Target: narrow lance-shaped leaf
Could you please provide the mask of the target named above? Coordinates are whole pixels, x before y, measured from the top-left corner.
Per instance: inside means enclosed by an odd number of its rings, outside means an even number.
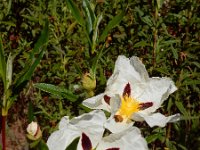
[[[29,62],[31,63],[26,63],[29,65],[26,65],[24,69],[20,72],[18,78],[17,77],[14,83],[15,85],[14,87],[17,92],[17,90],[18,87],[23,87],[26,83],[31,77],[35,69],[40,62],[45,52],[44,44],[46,44],[48,40],[49,32],[49,23],[47,20],[45,23],[45,26],[42,32],[40,37],[34,46],[34,48],[30,55]],[[37,58],[35,58],[34,54],[38,54]]]
[[[78,97],[75,95],[70,91],[64,88],[56,86],[51,84],[42,83],[41,83],[34,84],[35,87],[41,90],[56,96],[58,97],[65,98],[73,102],[77,100]]]
[[[87,19],[86,23],[88,34],[89,36],[92,32],[94,23],[96,19],[96,17],[94,12],[91,7],[89,2],[87,1],[89,0],[83,0],[83,8]]]
[[[96,74],[96,70],[98,63],[98,62],[102,55],[103,48],[101,48],[101,49],[96,56],[93,61],[92,66],[90,73],[92,73],[94,78],[95,78]]]
[[[171,49],[174,57],[176,59],[178,59],[178,54],[177,50],[172,46],[174,45],[171,45]]]
[[[94,53],[96,47],[97,41],[97,39],[98,35],[97,37],[98,33],[98,28],[101,21],[103,17],[102,15],[103,14],[99,15],[96,19],[94,23],[94,28],[92,40],[92,53]]]
[[[6,90],[10,87],[12,83],[12,79],[13,67],[13,61],[15,57],[14,55],[13,57],[11,53],[10,53],[7,60],[6,75]]]
[[[4,89],[6,85],[6,63],[4,53],[3,45],[2,40],[0,35],[0,77],[1,77],[4,84]]]
[[[12,0],[9,0],[8,3],[7,9],[6,16],[8,15],[12,6]]]
[[[177,101],[175,101],[175,103],[180,112],[185,116],[189,116],[186,109],[185,108],[181,102]]]
[[[76,20],[84,29],[85,34],[87,39],[88,39],[88,43],[89,43],[91,47],[92,44],[92,40],[91,42],[90,36],[85,26],[86,21],[84,20],[81,14],[79,9],[78,8],[74,3],[72,0],[66,0],[67,5],[69,10],[71,11],[72,15]]]
[[[31,52],[30,59],[32,60],[33,59],[35,54],[38,53],[39,53],[39,52],[41,48],[41,46],[42,46],[46,43],[48,42],[49,30],[49,23],[47,19],[45,22],[45,25],[41,33],[41,35],[35,44],[34,47],[33,51]]]
[[[99,42],[100,42],[104,41],[108,34],[110,30],[120,23],[124,16],[125,15],[125,11],[122,11],[122,12],[114,17],[108,24],[105,28],[103,32],[100,37]]]
[[[34,62],[30,67],[28,71],[27,69],[27,72],[24,73],[22,77],[21,75],[21,79],[20,77],[19,80],[17,80],[15,87],[15,89],[14,92],[15,90],[18,91],[17,89],[18,87],[22,87],[25,86],[25,85],[28,80],[30,80],[31,77],[35,69],[40,62],[40,61],[42,58],[44,54],[44,48],[40,53],[38,57],[37,56],[37,60],[36,58]]]
[[[82,16],[81,15],[81,14],[77,6],[76,6],[72,0],[66,0],[66,1],[68,8],[71,12],[74,17],[79,24],[82,25],[84,24],[84,20]]]

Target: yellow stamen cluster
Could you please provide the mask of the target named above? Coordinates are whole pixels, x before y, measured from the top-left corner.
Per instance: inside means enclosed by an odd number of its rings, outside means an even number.
[[[121,105],[115,116],[115,120],[119,122],[123,121],[124,120],[129,120],[131,118],[132,114],[139,111],[140,109],[139,110],[139,105],[140,103],[136,100],[130,97],[126,94],[125,96],[121,97]],[[118,118],[120,117],[121,119]]]

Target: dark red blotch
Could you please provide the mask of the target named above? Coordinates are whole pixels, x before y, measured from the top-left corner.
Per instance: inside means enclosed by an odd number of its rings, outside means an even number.
[[[111,97],[107,95],[104,95],[104,99],[107,104],[110,105],[110,101]]]
[[[83,150],[92,150],[92,145],[91,141],[88,136],[84,133],[82,133],[82,137],[81,141]]]
[[[141,103],[139,104],[139,108],[140,110],[144,110],[152,106],[153,106],[153,102],[147,102],[145,103]]]
[[[126,85],[123,92],[123,96],[127,95],[130,96],[131,94],[131,88],[129,83],[127,84]]]
[[[120,148],[107,148],[109,149],[105,149],[108,150],[120,150]]]

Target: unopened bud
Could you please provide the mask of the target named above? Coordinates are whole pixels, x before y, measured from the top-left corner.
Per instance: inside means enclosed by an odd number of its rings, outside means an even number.
[[[38,122],[33,122],[33,121],[28,125],[27,130],[28,133],[27,136],[30,140],[36,140],[40,138],[41,136],[42,138],[42,133],[38,124],[36,123]]]
[[[93,91],[96,87],[96,81],[95,77],[94,77],[89,73],[85,73],[82,78],[82,82],[83,88],[87,90],[88,91]]]

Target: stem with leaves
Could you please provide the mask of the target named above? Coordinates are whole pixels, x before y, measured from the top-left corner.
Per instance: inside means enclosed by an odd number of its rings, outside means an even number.
[[[23,70],[18,74],[16,76],[14,81],[12,80],[13,76],[13,63],[14,59],[18,53],[16,54],[12,54],[10,53],[6,61],[5,53],[4,52],[3,43],[0,36],[0,78],[2,79],[3,83],[3,92],[1,109],[2,123],[2,130],[1,128],[2,134],[2,138],[3,150],[6,150],[6,122],[8,114],[8,112],[15,100],[19,93],[26,84],[31,78],[35,69],[40,62],[42,58],[46,48],[46,44],[48,40],[49,29],[49,25],[48,20],[46,20],[45,25],[40,37],[37,42],[36,42],[28,60],[26,60],[26,64]]]

